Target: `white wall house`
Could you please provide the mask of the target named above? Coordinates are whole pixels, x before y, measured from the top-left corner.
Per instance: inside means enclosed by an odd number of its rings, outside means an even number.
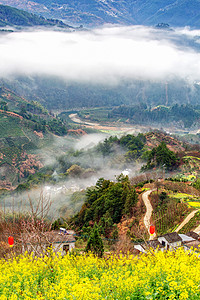
[[[169,233],[159,237],[158,238],[159,243],[163,246],[165,250],[172,250],[177,248],[181,246],[182,244],[182,240],[180,236],[179,236],[177,232],[172,232],[174,233]]]
[[[193,248],[199,250],[200,250],[200,245],[199,236],[198,234],[193,232],[189,232],[186,234],[178,234],[177,232],[173,232],[160,236],[156,239],[148,241],[145,243],[138,244],[133,247],[140,252],[146,253],[144,252],[146,252],[151,248],[155,250],[162,250],[160,251],[169,250],[174,250],[182,246],[187,250]]]
[[[47,251],[49,247],[52,247],[53,251],[56,253],[60,252],[63,256],[64,255],[68,252],[72,251],[75,247],[75,243],[76,241],[74,235],[72,234],[63,233],[58,231],[52,231],[48,232],[40,233],[37,235],[31,235],[31,233],[23,237],[22,251],[23,253],[26,251],[29,253],[33,253],[36,255],[38,255]]]

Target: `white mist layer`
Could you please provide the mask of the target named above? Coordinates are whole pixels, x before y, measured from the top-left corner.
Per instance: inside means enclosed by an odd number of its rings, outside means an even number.
[[[83,32],[66,32],[44,31],[16,32],[0,36],[0,77],[7,77],[21,75],[48,75],[57,76],[67,81],[112,84],[118,83],[119,81],[128,79],[161,80],[168,78],[178,77],[182,79],[195,80],[200,80],[200,52],[189,47],[183,47],[176,41],[187,38],[191,39],[195,38],[198,44],[199,31],[192,31],[187,28],[177,30],[172,32],[155,30],[151,28],[140,26],[130,26],[128,27],[118,27],[104,28]]]
[[[56,176],[59,180],[59,172],[54,172],[55,184],[47,183],[38,187],[35,187],[30,190],[14,195],[13,198],[7,196],[5,202],[7,212],[12,213],[13,210],[25,213],[30,210],[30,201],[35,210],[41,198],[44,204],[49,201],[52,203],[47,215],[56,220],[60,215],[60,209],[64,207],[69,210],[76,204],[72,203],[71,198],[74,192],[85,190],[89,187],[95,186],[98,179],[103,177],[105,179],[115,181],[117,176],[121,174],[130,176],[130,178],[138,175],[142,165],[139,163],[134,162],[129,164],[128,168],[123,167],[123,163],[120,165],[112,163],[112,165],[109,164],[109,157],[104,157],[99,153],[95,151],[93,154],[87,152],[87,150],[101,142],[110,135],[102,133],[97,134],[91,134],[85,135],[76,140],[69,137],[55,138],[50,148],[39,150],[37,154],[41,157],[42,155],[45,166],[51,166],[56,164],[59,157],[71,150],[82,150],[83,152],[77,157],[70,156],[69,159],[70,164],[85,164],[89,167],[94,168],[95,172],[86,178],[80,177],[73,177],[69,175],[66,179],[60,182],[56,180]],[[120,147],[116,149],[117,151],[117,155],[124,154],[124,152]],[[84,196],[83,199],[77,204],[80,209],[84,201]]]

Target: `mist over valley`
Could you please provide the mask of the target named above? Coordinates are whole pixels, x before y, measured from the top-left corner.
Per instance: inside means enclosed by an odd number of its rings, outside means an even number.
[[[94,29],[90,31],[76,32],[37,31],[23,32],[15,32],[0,36],[1,41],[0,54],[2,58],[1,63],[1,84],[30,100],[37,100],[50,110],[66,110],[84,107],[130,105],[143,102],[149,105],[171,105],[175,103],[182,104],[186,103],[199,104],[199,84],[200,68],[198,63],[199,59],[199,32],[188,28],[174,29],[170,31],[141,26],[130,26],[126,27],[114,27]]]
[[[193,134],[198,133],[199,119],[199,81],[200,77],[199,52],[200,30],[188,28],[161,28],[142,26],[120,26],[110,25],[88,30],[62,31],[39,28],[9,32],[0,35],[0,42],[1,124],[2,128],[1,137],[1,165],[0,169],[2,194],[1,204],[11,208],[14,198],[17,206],[21,202],[28,203],[28,198],[38,198],[41,192],[52,199],[52,211],[57,217],[62,206],[69,206],[74,192],[80,192],[95,184],[101,176],[107,180],[115,180],[121,173],[130,177],[139,176],[142,166],[148,162],[146,153],[153,148],[138,135],[141,131],[146,138],[146,133],[155,129],[165,129],[168,133]],[[79,210],[84,200],[80,198],[77,205],[65,211],[65,216],[73,214]],[[135,145],[121,142],[122,137],[134,135],[133,139],[139,139]],[[199,136],[189,138],[199,144]],[[159,138],[159,143],[153,144],[156,148],[163,138]]]
[[[167,143],[168,149],[175,153],[186,150],[185,141],[199,144],[200,99],[199,95],[200,83],[200,42],[200,32],[197,28],[183,27],[171,27],[167,24],[162,23],[157,26],[138,25],[138,22],[129,24],[103,24],[99,27],[88,29],[81,27],[71,27],[56,20],[48,20],[14,10],[10,10],[9,24],[1,24],[2,30],[0,36],[0,98],[0,124],[1,128],[0,141],[1,145],[0,160],[1,205],[7,208],[17,207],[22,210],[29,206],[30,198],[35,204],[40,196],[50,198],[52,203],[51,214],[54,218],[60,215],[68,217],[79,211],[85,199],[85,194],[88,187],[95,186],[99,178],[116,182],[120,173],[131,178],[143,176],[143,181],[157,178],[161,167],[158,163],[156,175],[152,169],[154,164],[150,152],[163,142]],[[170,174],[181,166],[181,159],[178,164],[174,161],[166,170]],[[172,134],[184,136],[178,143]],[[18,15],[23,21],[20,28],[16,21]],[[153,142],[151,133],[156,129],[162,130],[159,134],[153,132]],[[146,175],[150,169],[153,175]],[[174,155],[168,153],[172,160]],[[162,151],[168,151],[165,147]]]
[[[0,262],[0,299],[100,299],[200,299],[198,268],[200,248],[200,20],[199,16],[200,0],[53,0],[0,0]]]

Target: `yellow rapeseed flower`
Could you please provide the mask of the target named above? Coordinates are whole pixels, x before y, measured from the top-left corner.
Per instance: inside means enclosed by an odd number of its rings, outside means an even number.
[[[0,300],[34,300],[32,299],[47,300],[53,299],[58,300],[105,300],[158,299],[178,299],[185,300],[189,299],[194,300],[200,299],[200,260],[197,254],[193,252],[187,253],[182,248],[174,252],[161,252],[151,253],[135,257],[131,255],[123,256],[122,254],[118,256],[114,255],[106,259],[96,257],[92,254],[86,255],[67,255],[64,257],[58,256],[34,258],[26,254],[8,261],[0,260]]]

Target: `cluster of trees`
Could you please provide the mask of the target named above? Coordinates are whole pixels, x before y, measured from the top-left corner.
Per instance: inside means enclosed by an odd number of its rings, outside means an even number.
[[[142,168],[143,171],[150,169],[152,169],[156,167],[160,167],[165,169],[169,171],[171,171],[179,166],[179,161],[177,156],[174,152],[169,150],[164,142],[162,142],[159,146],[155,147],[150,151],[148,153],[148,157],[147,164],[144,166]]]
[[[21,106],[19,114],[24,117],[23,118],[32,122],[27,124],[27,126],[32,128],[33,130],[40,131],[44,133],[46,132],[47,128],[56,135],[63,136],[67,134],[67,129],[69,125],[65,123],[58,117],[52,117],[48,112],[41,104],[36,101],[32,101]]]
[[[24,102],[22,107],[21,105],[21,109],[23,109],[30,112],[34,114],[41,114],[48,115],[48,110],[42,105],[37,101],[33,101],[29,102]]]
[[[50,120],[47,123],[47,125],[50,130],[51,131],[55,134],[61,136],[63,136],[67,134],[67,128],[65,124],[58,118],[54,118]]]
[[[130,106],[126,106],[124,105],[114,108],[108,115],[109,118],[118,117],[122,117],[127,118],[136,123],[153,123],[151,122],[160,123],[167,123],[175,121],[176,122],[182,121],[185,127],[191,127],[194,122],[198,120],[200,115],[199,111],[199,107],[186,104],[179,105],[177,104],[169,107],[165,106],[158,106],[154,108],[148,107],[146,104],[142,103],[140,105]]]
[[[88,226],[97,222],[100,230],[102,234],[106,237],[110,237],[115,230],[114,224],[119,223],[123,215],[132,216],[134,207],[137,202],[138,197],[136,192],[129,180],[127,176],[120,175],[117,179],[117,182],[114,182],[100,178],[97,182],[94,188],[88,188],[86,194],[86,200],[81,209],[79,213],[74,216],[71,221],[76,227],[80,228],[84,231],[87,231]]]
[[[36,14],[29,13],[25,11],[17,9],[13,7],[2,5],[0,5],[0,26],[10,25],[25,26],[55,26],[55,25],[63,27],[70,27],[61,21],[53,19],[45,19],[44,17],[36,15]]]
[[[129,134],[120,138],[111,136],[111,137],[105,139],[104,142],[98,144],[97,151],[101,152],[104,156],[110,155],[111,153],[115,151],[116,147],[116,146],[120,146],[122,148],[126,151],[125,157],[127,161],[135,160],[136,159],[140,157],[141,157],[145,150],[145,145],[146,139],[144,135],[140,133],[136,136]]]

